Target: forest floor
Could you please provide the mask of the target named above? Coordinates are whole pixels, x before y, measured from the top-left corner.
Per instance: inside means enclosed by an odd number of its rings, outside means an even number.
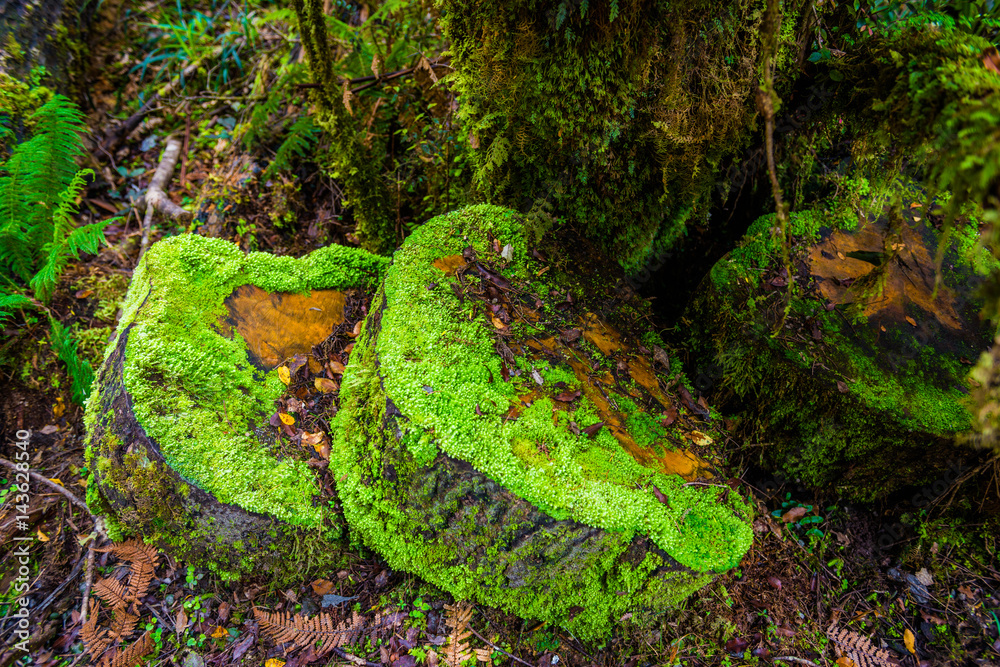
[[[1000,483],[995,459],[878,506],[849,505],[767,473],[749,460],[730,463],[729,476],[741,479],[758,507],[753,546],[740,564],[651,626],[624,616],[604,643],[582,642],[564,630],[479,605],[468,606],[415,577],[391,570],[376,554],[345,546],[341,569],[282,590],[271,590],[265,577],[227,584],[208,572],[161,555],[154,563],[126,548],[111,552],[107,540],[92,537],[96,519],[66,497],[85,498],[88,471],[84,459],[83,408],[71,401],[67,372],[50,345],[45,319],[7,324],[0,350],[18,363],[0,368],[0,457],[13,461],[19,430],[30,430],[31,469],[54,484],[33,483],[27,508],[14,505],[13,471],[0,469],[0,665],[73,666],[101,662],[83,640],[98,631],[84,623],[83,609],[94,610],[102,627],[108,623],[107,589],[140,580],[144,586],[113,629],[130,642],[142,635],[151,649],[149,665],[298,667],[305,664],[445,665],[454,646],[468,649],[468,664],[549,666],[564,665],[1000,665],[1000,563],[995,536],[981,535],[976,526],[949,519],[948,510],[972,472],[999,485],[974,503],[997,506]],[[188,205],[206,188],[240,187],[231,135],[238,111],[223,94],[192,95],[172,101],[185,121],[154,112],[110,155],[95,144],[88,162],[99,175],[80,203],[83,219],[96,220],[113,213],[125,215],[106,229],[107,244],[98,254],[70,264],[48,308],[54,320],[75,328],[82,357],[98,365],[140,252],[141,218],[134,204],[156,169],[167,129],[183,140],[186,153],[168,193],[177,204]],[[300,167],[295,177],[303,188],[280,215],[273,210],[279,201],[256,190],[245,191],[240,217],[231,216],[217,232],[245,248],[298,256],[324,244],[358,242],[339,204],[336,183],[320,177],[316,165]],[[310,615],[327,614],[338,624],[358,613],[360,631],[329,656],[275,640],[259,610]],[[151,89],[134,76],[96,79],[89,92],[91,129],[116,127],[126,115],[117,103]],[[18,649],[17,592],[21,546],[27,544],[31,609],[27,655]],[[95,58],[106,58],[121,73],[144,61],[111,40]],[[183,231],[185,226],[157,221],[152,239]],[[125,667],[122,649],[112,664]],[[378,613],[383,625],[364,624]],[[310,224],[289,225],[289,215]]]

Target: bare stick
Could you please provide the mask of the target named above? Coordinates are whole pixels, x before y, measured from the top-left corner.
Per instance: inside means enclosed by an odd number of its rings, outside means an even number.
[[[86,503],[81,500],[62,486],[52,481],[37,473],[29,471],[28,473],[31,479],[47,486],[63,495],[70,500],[70,502],[79,507],[89,514],[91,514]],[[15,471],[20,471],[17,465],[5,459],[0,459],[0,464]]]
[[[772,658],[774,660],[785,661],[803,664],[813,667],[819,667],[816,663],[806,659],[793,656],[780,656]]]
[[[97,533],[92,533],[93,537],[88,544],[87,560],[81,610],[81,623],[85,625],[87,621],[89,599],[93,582],[94,566],[94,547],[97,537]]]
[[[171,138],[168,142],[155,173],[144,198],[146,208],[143,224],[140,255],[140,259],[149,246],[149,233],[154,211],[159,211],[164,215],[179,221],[185,221],[191,218],[191,214],[170,200],[164,190],[172,175],[181,152],[181,141]]]

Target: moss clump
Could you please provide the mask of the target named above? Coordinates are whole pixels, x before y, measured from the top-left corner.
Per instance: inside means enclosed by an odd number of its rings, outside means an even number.
[[[792,288],[781,264],[779,242],[773,237],[774,215],[755,221],[740,246],[717,264],[703,283],[686,319],[696,324],[690,339],[695,350],[723,366],[728,395],[754,406],[744,411],[745,424],[756,440],[769,442],[776,462],[810,485],[835,484],[850,496],[869,499],[932,477],[956,452],[953,437],[971,427],[970,415],[965,406],[967,365],[990,339],[978,316],[977,286],[994,265],[976,242],[979,228],[975,220],[961,220],[947,245],[941,285],[935,295],[934,258],[940,238],[931,223],[940,223],[940,214],[924,212],[922,203],[903,199],[871,223],[867,210],[856,214],[821,205],[791,215],[794,271]]]
[[[154,244],[137,268],[118,329],[130,328],[124,373],[125,388],[132,397],[135,415],[147,434],[158,442],[170,467],[222,501],[300,525],[318,525],[323,509],[312,506],[311,498],[316,490],[304,462],[275,460],[253,434],[251,429],[265,421],[284,386],[274,370],[264,375],[248,362],[246,344],[238,334],[226,339],[214,327],[225,311],[223,300],[241,285],[253,284],[269,292],[303,292],[315,289],[373,288],[386,262],[365,252],[336,245],[321,249],[301,259],[257,253],[244,254],[230,242],[186,234]]]
[[[761,64],[761,23],[767,2],[714,3],[643,0],[542,3],[532,0],[498,3],[449,0],[443,4],[443,19],[461,100],[460,117],[474,137],[476,178],[488,201],[528,212],[548,207],[548,216],[577,225],[631,269],[638,268],[652,250],[672,244],[683,235],[687,219],[705,211],[721,161],[748,142],[756,113],[750,100],[758,84]],[[792,35],[807,4],[786,2],[780,35]],[[794,48],[782,46],[776,60],[779,68],[794,71]]]
[[[326,503],[314,505],[313,497],[321,494],[305,461],[277,457],[255,433],[265,423],[284,387],[275,371],[265,372],[250,364],[246,342],[237,331],[224,335],[218,323],[227,311],[223,301],[242,285],[254,285],[268,292],[300,293],[318,289],[373,289],[387,261],[356,249],[331,245],[300,259],[256,253],[244,254],[230,242],[186,234],[161,241],[150,248],[136,269],[116,335],[107,348],[106,360],[87,407],[85,422],[90,436],[90,456],[103,491],[125,526],[191,553],[223,553],[228,568],[259,548],[264,537],[244,535],[244,529],[271,518],[287,525],[313,529],[326,527],[333,538],[339,524]],[[118,442],[119,432],[146,444],[144,453]],[[231,509],[207,511],[208,504],[241,507],[242,514]],[[231,554],[232,544],[249,539],[254,542]],[[191,534],[174,534],[167,528],[186,525]]]
[[[349,524],[396,567],[410,570],[459,595],[471,595],[522,614],[561,622],[591,637],[608,631],[609,620],[627,608],[666,608],[720,572],[736,565],[750,543],[749,507],[725,485],[693,485],[658,462],[678,443],[699,440],[686,419],[669,430],[641,412],[674,406],[655,378],[647,392],[629,376],[597,393],[585,369],[580,377],[565,370],[586,358],[594,375],[611,376],[610,368],[629,368],[636,378],[646,366],[610,329],[591,320],[575,347],[553,348],[553,334],[530,315],[511,322],[505,344],[517,358],[498,353],[497,322],[488,320],[474,300],[456,297],[467,279],[453,273],[440,261],[473,250],[478,257],[500,259],[496,249],[510,245],[510,259],[494,265],[514,293],[536,282],[521,217],[503,207],[479,206],[435,218],[416,231],[397,252],[345,375],[333,457],[347,476],[338,486]],[[465,485],[492,487],[516,509],[501,511],[484,495],[458,490]],[[564,276],[548,280],[549,294],[587,294],[587,290]],[[547,377],[570,397],[545,395]],[[545,556],[539,524],[545,526],[554,555]],[[592,437],[582,431],[602,419],[611,420]],[[577,533],[587,536],[581,553],[570,553]],[[470,499],[454,507],[445,505],[452,494]],[[641,441],[630,456],[623,443]],[[529,532],[531,548],[517,546]],[[446,493],[424,481],[430,475]],[[626,552],[639,559],[628,566]]]

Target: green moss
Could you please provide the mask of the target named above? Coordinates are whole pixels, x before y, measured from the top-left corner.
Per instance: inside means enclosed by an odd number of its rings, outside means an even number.
[[[807,269],[798,270],[792,290],[773,282],[781,263],[780,243],[772,234],[773,214],[755,221],[739,246],[714,266],[686,318],[698,324],[690,339],[706,361],[723,365],[725,387],[754,406],[743,414],[751,438],[776,443],[771,449],[784,468],[808,484],[819,486],[834,483],[855,497],[872,498],[905,483],[919,483],[954,454],[952,439],[971,427],[971,417],[965,405],[965,363],[985,341],[977,318],[963,320],[967,329],[952,333],[907,295],[894,295],[906,310],[899,316],[892,310],[869,319],[856,304],[828,304]],[[823,203],[791,215],[794,263],[806,268],[811,248],[836,229],[859,234],[874,207],[854,209],[854,202],[871,196],[868,180],[855,176],[844,180],[845,196],[833,204]],[[974,286],[991,264],[983,255],[975,218],[956,220],[951,238],[942,246],[945,259],[942,277],[945,288],[958,295],[957,303],[975,299]],[[938,235],[924,223],[898,223],[915,226],[906,241],[916,246],[906,251],[932,255],[938,248]],[[854,284],[854,299],[880,299],[880,277],[892,268],[884,262]],[[887,216],[898,216],[910,184],[903,182],[873,198],[877,205],[889,203]],[[927,266],[913,267],[912,254],[900,255],[900,271],[930,271]],[[786,311],[787,317],[781,331],[775,329]],[[956,316],[966,318],[972,304]]]
[[[577,521],[617,532],[643,532],[685,566],[701,571],[730,569],[738,562],[750,540],[749,528],[725,506],[738,500],[733,493],[708,494],[686,487],[680,478],[649,471],[648,476],[670,500],[669,506],[659,502],[653,494],[585,476],[575,457],[583,437],[552,425],[552,403],[537,401],[516,420],[496,425],[518,394],[511,383],[490,381],[501,376],[500,359],[495,353],[492,335],[480,323],[458,316],[458,302],[432,262],[442,256],[458,253],[470,242],[479,252],[486,252],[485,239],[491,236],[514,247],[514,257],[509,270],[513,276],[528,279],[528,251],[518,216],[499,207],[479,206],[442,216],[418,229],[395,255],[394,264],[402,269],[388,273],[383,290],[390,305],[381,316],[384,335],[379,337],[378,356],[386,392],[417,429],[433,435],[433,446],[453,457],[472,463],[478,470],[556,517],[571,514]],[[528,467],[511,444],[521,442],[544,443],[551,453],[551,463],[540,468]],[[710,539],[718,551],[694,545],[713,530],[722,540]],[[354,372],[348,372],[344,385],[350,387]],[[427,284],[441,283],[429,291]],[[644,428],[656,429],[645,421]]]
[[[507,280],[536,283],[520,216],[500,207],[478,206],[436,218],[415,231],[397,253],[359,338],[343,380],[331,464],[344,474],[337,488],[352,531],[396,568],[413,572],[459,597],[473,597],[523,615],[557,622],[587,637],[603,636],[625,611],[665,610],[738,561],[751,543],[750,507],[726,486],[688,485],[683,478],[639,465],[606,427],[593,436],[572,433],[570,420],[581,429],[600,421],[596,406],[584,395],[567,408],[542,395],[522,403],[520,397],[538,387],[530,374],[533,367],[547,383],[565,382],[567,392],[582,387],[578,377],[542,359],[521,358],[515,365],[523,374],[504,382],[492,328],[454,296],[449,279],[432,262],[472,246],[482,257],[491,252],[488,238],[512,247],[514,257],[502,270]],[[672,447],[666,428],[651,418],[643,418],[636,403],[615,393],[616,401],[642,439],[665,450]],[[587,292],[568,278],[549,284],[557,291]],[[520,405],[517,419],[504,419],[511,405]],[[669,502],[659,502],[650,485],[655,484]],[[543,331],[524,325],[524,331],[543,337]]]
[[[253,436],[253,428],[265,422],[284,386],[273,371],[265,375],[248,364],[245,341],[236,333],[231,340],[219,334],[213,327],[225,310],[223,301],[239,285],[252,284],[272,292],[304,292],[311,289],[373,287],[386,262],[362,251],[336,246],[326,247],[300,259],[255,253],[245,255],[234,245],[222,240],[186,235],[163,240],[151,247],[136,270],[123,311],[118,336],[128,327],[128,342],[124,367],[124,384],[132,399],[134,415],[148,436],[157,441],[171,469],[224,503],[233,503],[249,511],[269,514],[293,525],[320,526],[326,509],[312,505],[312,496],[318,493],[311,473],[302,461],[278,460]],[[88,404],[88,419],[92,425],[98,407],[96,392]],[[117,337],[109,343],[107,354],[115,348]]]
[[[766,2],[730,3],[596,0],[578,5],[566,2],[551,5],[529,0],[500,3],[449,0],[443,3],[443,24],[451,45],[455,84],[462,100],[460,118],[474,137],[476,178],[488,201],[529,213],[528,225],[544,230],[556,220],[576,225],[630,270],[639,269],[646,257],[679,241],[689,220],[701,218],[707,210],[720,162],[748,142],[756,117],[750,99],[759,82],[761,63],[761,22]],[[793,45],[803,38],[792,38],[806,4],[786,2],[780,36]],[[796,48],[782,45],[776,63],[779,70],[794,72]]]

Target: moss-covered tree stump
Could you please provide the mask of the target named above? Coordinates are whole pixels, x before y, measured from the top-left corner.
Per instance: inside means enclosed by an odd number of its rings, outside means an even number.
[[[613,300],[610,275],[585,266],[570,275],[558,261],[542,261],[525,239],[521,219],[506,209],[481,205],[436,218],[415,231],[396,254],[359,337],[344,379],[331,461],[339,473],[338,490],[350,528],[396,568],[412,572],[458,596],[500,606],[519,615],[559,623],[586,637],[600,636],[625,612],[664,611],[738,562],[751,542],[750,510],[736,491],[712,476],[714,432],[707,407],[695,401],[656,335],[648,331],[639,302],[615,302],[613,324],[597,313]]]
[[[113,533],[134,533],[189,560],[206,564],[231,577],[261,565],[280,576],[329,560],[335,551],[329,544],[342,533],[342,523],[333,507],[332,485],[319,474],[325,470],[312,449],[279,434],[282,425],[274,416],[295,420],[291,395],[278,416],[274,400],[296,387],[296,372],[326,373],[315,353],[331,335],[351,331],[363,315],[387,261],[359,250],[333,245],[299,259],[256,253],[245,255],[230,242],[185,234],[152,245],[136,269],[115,339],[111,342],[87,408],[88,462],[94,474],[87,499],[95,511],[108,514]]]
[[[775,216],[766,216],[753,224],[740,246],[718,262],[704,281],[685,318],[692,327],[692,344],[702,352],[701,364],[716,362],[722,370],[722,388],[742,409],[749,438],[766,444],[773,461],[810,486],[834,485],[848,496],[867,500],[906,486],[928,482],[971,451],[956,445],[956,436],[970,428],[967,373],[992,339],[979,314],[982,304],[975,289],[996,262],[980,244],[975,223],[957,222],[946,247],[940,284],[935,294],[935,257],[939,244],[942,216],[926,214],[920,202],[910,202],[871,222],[817,208],[791,214],[793,291],[774,232]]]

